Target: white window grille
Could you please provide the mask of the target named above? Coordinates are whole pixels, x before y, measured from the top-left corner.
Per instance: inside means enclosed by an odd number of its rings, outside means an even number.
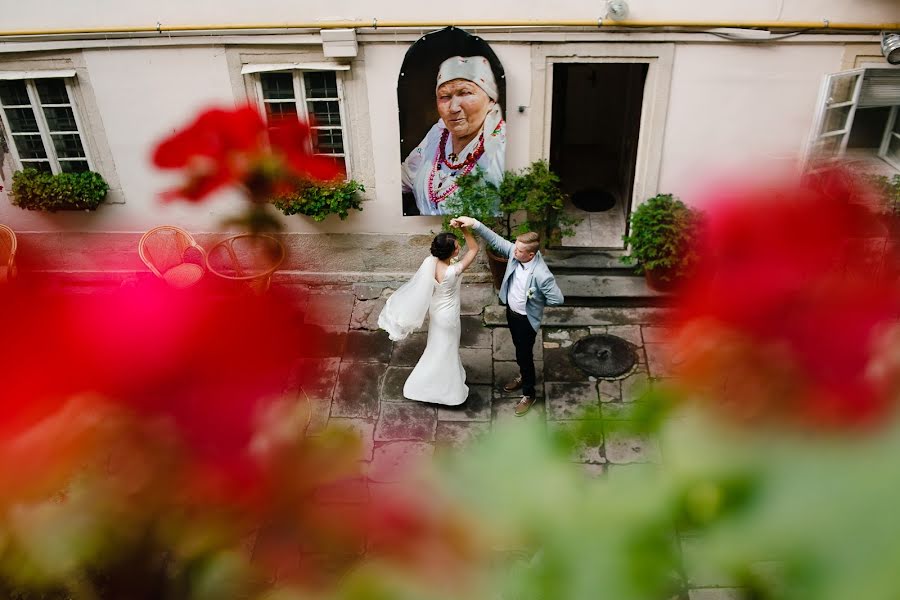
[[[93,164],[85,143],[83,130],[71,87],[75,71],[47,72],[34,71],[30,72],[0,72],[0,116],[5,131],[9,137],[9,149],[19,169],[31,168],[50,173],[92,171]]]
[[[283,116],[297,116],[312,123],[311,141],[313,153],[334,158],[350,177],[350,169],[343,88],[341,78],[336,70],[311,70],[291,69],[256,73],[257,96],[267,120]]]

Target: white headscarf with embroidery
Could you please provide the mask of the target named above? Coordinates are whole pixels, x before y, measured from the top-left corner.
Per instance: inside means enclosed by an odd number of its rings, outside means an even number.
[[[487,59],[482,56],[455,56],[445,60],[440,66],[437,77],[436,90],[444,83],[457,79],[463,79],[473,82],[483,90],[493,102],[493,106],[488,111],[483,126],[485,146],[486,151],[496,144],[501,142],[503,123],[502,112],[498,100],[499,94],[497,84],[493,72]]]

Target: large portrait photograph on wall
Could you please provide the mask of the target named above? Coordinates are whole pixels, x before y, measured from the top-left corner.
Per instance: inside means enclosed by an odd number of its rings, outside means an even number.
[[[398,99],[401,145],[401,175],[404,216],[446,215],[446,204],[457,191],[457,179],[462,175],[478,173],[487,181],[499,185],[505,169],[506,127],[503,110],[506,88],[503,68],[493,51],[483,39],[455,27],[450,27],[424,35],[412,45],[405,56],[398,82]]]

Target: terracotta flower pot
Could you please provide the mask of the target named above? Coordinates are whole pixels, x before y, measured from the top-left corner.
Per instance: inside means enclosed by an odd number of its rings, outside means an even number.
[[[674,274],[672,270],[668,269],[644,269],[645,279],[648,286],[652,289],[659,292],[671,292],[678,287],[680,280]]]
[[[507,257],[498,256],[488,247],[486,250],[489,265],[495,289],[499,290],[502,284],[508,261]]]

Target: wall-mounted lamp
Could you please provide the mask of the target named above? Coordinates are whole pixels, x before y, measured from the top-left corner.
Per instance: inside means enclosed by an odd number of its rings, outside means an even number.
[[[896,33],[882,32],[881,46],[882,52],[889,64],[895,65],[900,64],[900,33]]]
[[[627,17],[629,8],[627,2],[624,0],[607,0],[607,12],[606,17],[615,20],[622,20]]]

